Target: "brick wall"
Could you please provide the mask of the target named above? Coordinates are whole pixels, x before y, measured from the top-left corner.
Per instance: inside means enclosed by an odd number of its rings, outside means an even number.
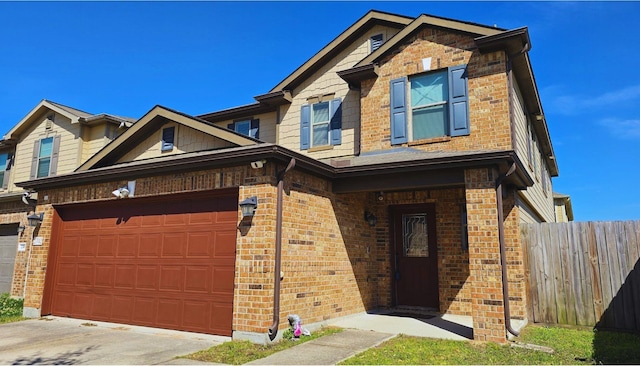
[[[506,338],[500,257],[496,195],[494,179],[496,175],[488,169],[470,169],[465,171],[466,201],[468,224],[469,246],[469,266],[472,285],[471,289],[472,311],[474,335],[475,340],[487,341],[504,342]]]
[[[17,200],[4,202],[0,203],[0,224],[13,224],[17,223],[21,226],[25,226],[25,231],[18,234],[18,242],[26,242],[26,250],[23,252],[16,252],[14,271],[10,295],[16,297],[22,297],[23,295],[25,277],[27,270],[26,266],[29,253],[31,249],[31,240],[33,228],[28,227],[26,216],[30,213],[31,207],[26,205],[18,197]]]
[[[427,151],[459,151],[497,149],[511,149],[508,90],[505,55],[501,51],[483,55],[478,52],[472,37],[461,34],[449,33],[442,30],[427,27],[410,37],[399,47],[398,51],[381,60],[377,79],[362,82],[361,93],[362,152],[391,148],[390,139],[390,81],[397,78],[422,73],[422,58],[432,57],[431,71],[468,63],[468,76],[470,123],[470,136],[437,138],[403,144]]]

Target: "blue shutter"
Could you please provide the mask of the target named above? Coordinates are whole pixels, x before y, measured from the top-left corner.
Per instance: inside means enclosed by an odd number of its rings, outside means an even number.
[[[391,141],[392,145],[404,143],[408,142],[407,131],[406,102],[406,79],[404,78],[391,80],[390,89],[390,108],[391,112],[390,119]]]
[[[470,131],[469,126],[468,95],[468,85],[467,81],[468,77],[466,70],[466,65],[462,65],[449,68],[449,93],[450,107],[449,105],[450,125],[449,127],[451,136],[456,136],[469,135]]]
[[[227,125],[227,127],[230,131],[231,130],[235,131],[235,123],[231,123]]]
[[[330,145],[341,145],[342,114],[341,103],[341,98],[335,98],[330,103]]]
[[[259,139],[259,119],[252,119],[250,123],[250,125],[249,136],[253,138]]]
[[[303,150],[309,149],[310,145],[310,105],[306,104],[301,106],[300,131],[300,149]]]

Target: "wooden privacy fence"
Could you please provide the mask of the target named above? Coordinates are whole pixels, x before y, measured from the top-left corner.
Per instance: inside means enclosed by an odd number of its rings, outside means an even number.
[[[615,222],[583,222],[528,224],[521,224],[521,233],[525,250],[529,298],[529,311],[535,322],[593,326],[608,328],[640,331],[640,221],[617,221]]]

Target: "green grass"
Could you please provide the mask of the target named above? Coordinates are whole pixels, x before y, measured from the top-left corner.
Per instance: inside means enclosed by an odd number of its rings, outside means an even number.
[[[22,320],[25,319],[22,317],[23,311],[23,299],[14,299],[10,297],[8,293],[2,293],[0,296],[0,324]]]
[[[343,364],[478,364],[482,365],[505,364],[606,364],[617,363],[636,364],[640,363],[640,336],[632,334],[613,332],[603,332],[584,329],[574,329],[555,327],[528,326],[518,339],[519,342],[539,345],[553,348],[556,352],[549,354],[544,352],[489,343],[441,340],[404,336],[400,336],[346,360]]]
[[[290,332],[285,331],[283,334],[283,339],[279,342],[268,345],[261,345],[252,343],[249,341],[231,341],[182,357],[200,361],[238,365],[269,356],[274,353],[320,337],[341,332],[342,328],[325,327],[314,332],[309,336],[302,336],[296,342],[290,339]]]

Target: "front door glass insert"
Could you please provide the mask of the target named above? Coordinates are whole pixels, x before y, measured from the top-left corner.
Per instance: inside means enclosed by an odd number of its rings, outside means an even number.
[[[429,257],[428,242],[427,218],[425,213],[421,213],[417,214],[402,214],[403,253],[405,257]]]

